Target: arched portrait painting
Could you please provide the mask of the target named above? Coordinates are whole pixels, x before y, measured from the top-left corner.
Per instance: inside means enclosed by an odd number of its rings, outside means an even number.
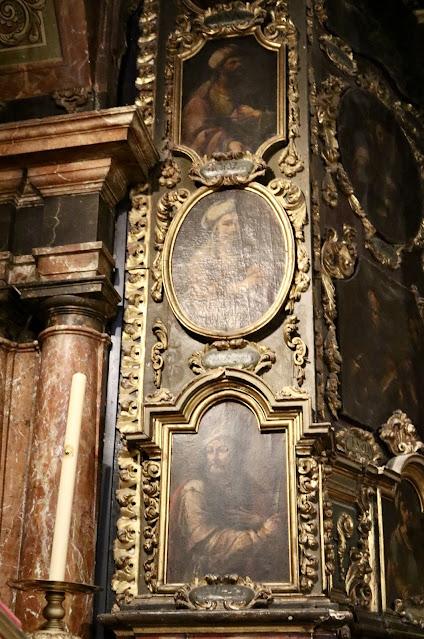
[[[288,501],[286,475],[287,465],[287,447],[284,431],[260,433],[256,416],[250,408],[235,401],[226,400],[209,408],[200,420],[198,433],[174,433],[172,437],[166,582],[170,584],[190,582],[196,576],[201,578],[208,574],[229,574],[248,575],[254,580],[273,583],[285,583],[290,581],[290,536],[288,532]]]
[[[424,567],[424,550],[422,541],[424,532],[423,521],[424,516],[420,498],[413,484],[407,479],[402,479],[396,487],[394,501],[384,496],[382,500],[382,509],[384,532],[384,558],[386,578],[386,607],[393,608],[396,599],[401,599],[408,607],[414,607],[419,599],[419,617],[424,617],[423,601],[424,593],[424,584],[422,578]]]
[[[208,190],[191,202],[169,231],[165,248],[165,262],[169,263],[165,275],[165,283],[170,304],[180,321],[191,330],[209,336],[229,336],[234,337],[254,331],[262,326],[274,316],[288,291],[293,271],[293,240],[290,224],[284,211],[272,197],[257,187],[249,187],[243,190],[233,189],[217,192]]]

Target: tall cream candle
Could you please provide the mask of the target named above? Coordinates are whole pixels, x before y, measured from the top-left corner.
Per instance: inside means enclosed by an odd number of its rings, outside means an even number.
[[[64,581],[72,511],[80,435],[83,408],[86,384],[86,376],[81,373],[75,373],[72,378],[63,453],[55,521],[50,567],[49,580]]]

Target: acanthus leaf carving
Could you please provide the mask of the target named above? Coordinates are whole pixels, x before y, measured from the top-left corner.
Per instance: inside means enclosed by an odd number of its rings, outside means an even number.
[[[168,332],[166,327],[160,318],[155,320],[151,330],[157,339],[157,340],[152,347],[151,356],[152,367],[154,374],[154,385],[159,389],[161,388],[162,376],[164,365],[163,353],[168,349]]]
[[[327,333],[324,343],[324,353],[328,371],[326,386],[326,397],[328,405],[333,416],[337,418],[338,410],[342,407],[339,395],[339,377],[342,361],[337,339],[335,322],[337,313],[334,285],[332,279],[345,279],[353,274],[357,258],[356,234],[354,228],[348,225],[343,225],[343,237],[339,241],[338,232],[334,229],[329,229],[321,251],[321,271],[324,319],[327,327]]]
[[[175,594],[174,599],[177,608],[187,608],[191,610],[244,610],[256,607],[266,607],[273,601],[272,591],[263,585],[255,583],[248,577],[240,577],[236,575],[207,575],[201,579],[197,578],[193,581],[179,588]],[[204,595],[209,591],[209,597]],[[202,593],[200,598],[197,592]]]
[[[236,186],[250,183],[256,178],[264,175],[266,168],[265,162],[259,157],[247,151],[245,152],[213,153],[211,157],[205,156],[200,160],[195,160],[192,165],[189,175],[191,179],[195,181],[211,187],[228,186]]]
[[[371,505],[371,498],[373,494],[373,489],[368,486],[362,486],[357,500],[358,512],[358,544],[350,549],[349,558],[350,561],[346,575],[345,582],[346,592],[352,604],[369,610],[372,600],[373,593],[370,585],[372,576],[372,570],[369,538],[372,528]]]
[[[318,571],[319,563],[317,551],[319,547],[318,536],[318,524],[317,520],[318,512],[318,505],[319,468],[317,461],[312,457],[299,457],[297,461],[297,473],[298,495],[297,499],[298,513],[298,532],[299,554],[300,584],[300,588],[303,593],[310,593],[318,579]]]
[[[380,437],[388,446],[393,455],[397,455],[412,454],[424,450],[424,444],[419,438],[415,427],[408,416],[400,410],[395,410],[394,412],[380,429]]]
[[[154,301],[160,303],[163,299],[163,286],[162,265],[163,249],[166,236],[169,226],[175,214],[181,207],[190,195],[189,189],[180,189],[172,191],[168,191],[160,198],[157,208],[157,217],[155,229],[155,243],[154,245],[156,253],[152,267],[152,276],[153,282],[151,292],[152,297]]]
[[[156,588],[158,569],[157,570],[158,535],[159,515],[160,493],[160,482],[161,468],[160,461],[148,459],[142,463],[142,482],[143,502],[144,506],[143,510],[144,520],[145,524],[143,528],[143,548],[145,556],[144,563],[144,576],[145,582],[149,590],[153,592]]]
[[[339,517],[336,525],[338,541],[338,558],[340,578],[344,581],[346,577],[345,559],[347,548],[347,540],[352,537],[354,530],[354,522],[352,516],[344,510]]]
[[[135,102],[136,106],[141,109],[142,116],[145,124],[152,135],[155,118],[156,79],[157,75],[156,69],[158,45],[159,27],[159,16],[160,0],[144,0],[143,9],[140,17],[139,24],[140,35],[138,40],[139,48],[139,54],[137,58],[137,69],[138,73],[136,81],[136,87],[139,92]]]
[[[119,481],[116,497],[120,508],[120,515],[117,521],[117,536],[114,542],[113,552],[116,569],[112,579],[112,588],[115,592],[118,605],[129,602],[137,595],[138,556],[139,557],[140,534],[139,519],[141,467],[137,453],[129,452],[125,447],[120,450],[118,457]]]
[[[225,367],[233,367],[251,371],[255,374],[258,375],[270,369],[276,360],[275,353],[270,349],[263,345],[254,344],[243,338],[235,338],[227,340],[219,340],[205,346],[204,350],[195,352],[189,359],[189,366],[193,372],[198,375],[203,374]]]
[[[45,44],[44,40],[43,13],[46,7],[46,0],[9,0],[0,4],[0,48],[10,48],[20,46],[22,47]]]

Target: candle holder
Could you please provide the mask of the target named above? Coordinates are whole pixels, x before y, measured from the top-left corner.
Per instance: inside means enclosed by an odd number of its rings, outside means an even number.
[[[52,639],[53,636],[59,639],[79,639],[76,635],[72,635],[67,629],[63,620],[65,616],[66,612],[63,604],[67,593],[93,594],[101,589],[100,587],[88,584],[81,583],[35,579],[29,579],[25,580],[11,581],[7,584],[16,590],[27,591],[31,590],[40,592],[44,592],[45,598],[47,603],[42,612],[43,616],[45,620],[36,631],[26,634],[34,639]]]

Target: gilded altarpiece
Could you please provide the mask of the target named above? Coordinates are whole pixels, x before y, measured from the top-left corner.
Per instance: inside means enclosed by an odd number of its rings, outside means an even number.
[[[412,106],[403,104],[380,70],[356,56],[347,43],[328,30],[325,1],[306,3],[305,23],[295,24],[286,0],[219,3],[180,0],[158,22],[158,2],[145,2],[139,69],[140,109],[163,156],[151,181],[132,190],[126,268],[126,300],[118,427],[122,435],[117,498],[120,508],[114,552],[117,569],[112,584],[122,616],[150,610],[197,612],[220,611],[222,627],[247,633],[258,608],[263,609],[266,631],[275,623],[300,632],[324,632],[347,638],[354,623],[377,634],[382,614],[392,629],[421,628],[421,591],[411,575],[419,572],[421,557],[416,541],[423,511],[422,410],[414,399],[416,384],[399,384],[400,377],[418,380],[422,370],[422,282],[415,277],[423,240],[422,203],[423,156],[418,144],[420,119]],[[409,547],[411,589],[401,586],[394,575],[403,537]],[[390,343],[392,313],[404,335],[395,350]],[[373,349],[380,355],[376,379],[365,376]],[[242,630],[232,613],[248,610]],[[406,197],[399,189],[404,179],[413,184]],[[381,167],[383,149],[390,167]],[[354,313],[357,332],[348,324]],[[399,362],[410,369],[400,374]],[[186,622],[199,630],[200,621]]]

